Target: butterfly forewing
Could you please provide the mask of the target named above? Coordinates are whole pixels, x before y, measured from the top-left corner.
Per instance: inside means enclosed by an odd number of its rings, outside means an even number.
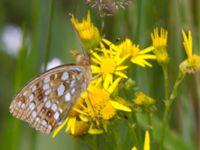
[[[45,133],[49,133],[59,125],[60,125],[67,115],[76,101],[80,95],[82,91],[86,90],[87,84],[85,78],[85,73],[87,73],[84,67],[75,65],[63,65],[52,69],[40,75],[28,83],[15,97],[10,106],[10,111],[15,117],[26,121],[31,126],[40,131]]]

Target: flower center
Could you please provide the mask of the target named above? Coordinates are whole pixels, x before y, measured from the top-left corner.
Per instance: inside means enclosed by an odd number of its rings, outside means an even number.
[[[101,72],[105,74],[115,73],[114,72],[117,64],[116,63],[113,59],[109,58],[104,58],[106,59],[102,59],[104,60],[101,64]]]

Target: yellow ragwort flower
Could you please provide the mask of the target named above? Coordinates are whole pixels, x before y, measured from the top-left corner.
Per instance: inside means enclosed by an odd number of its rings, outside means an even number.
[[[167,30],[166,30],[162,28],[160,29],[160,33],[158,29],[159,28],[155,28],[153,32],[152,34],[151,32],[152,44],[155,49],[153,52],[154,52],[157,58],[158,63],[161,64],[167,64],[169,61],[169,59],[167,51],[167,37],[168,33]]]
[[[75,18],[73,14],[71,14],[71,21],[73,25],[78,33],[81,40],[86,48],[88,49],[96,47],[99,43],[101,39],[101,38],[98,28],[93,25],[91,21],[90,12],[88,11],[87,19],[84,19],[80,22]]]
[[[182,30],[183,40],[184,40],[183,43],[184,47],[187,57],[187,59],[182,62],[179,66],[180,69],[182,73],[194,74],[195,73],[200,69],[200,56],[198,55],[193,54],[192,51],[192,38],[191,31],[188,32],[188,38],[185,32],[183,31]]]
[[[153,33],[151,33],[151,37],[152,39],[153,45],[156,49],[166,47],[167,45],[167,37],[168,33],[165,29],[161,28],[160,31],[160,33],[158,29],[159,28],[155,28]]]
[[[103,130],[98,128],[94,128],[94,125],[99,126],[97,125],[102,124],[106,130],[106,124],[105,122],[111,119],[116,115],[118,109],[124,111],[128,112],[132,112],[130,108],[120,103],[119,103],[110,97],[110,93],[112,93],[117,87],[119,79],[116,79],[111,86],[106,89],[109,91],[107,91],[99,85],[96,84],[96,81],[92,81],[89,86],[87,90],[88,91],[83,92],[81,96],[73,107],[72,111],[69,114],[65,121],[54,131],[53,136],[54,137],[66,124],[66,132],[72,134],[70,135],[77,136],[82,135],[87,133],[92,134],[99,134],[103,133]]]
[[[134,95],[136,95],[136,97],[134,101],[135,104],[139,106],[149,106],[155,104],[155,100],[152,98],[148,96],[141,92],[138,92]]]
[[[92,62],[93,64],[91,65],[92,73],[95,74],[99,75],[98,79],[98,83],[104,82],[103,83],[104,88],[106,88],[112,84],[114,80],[118,77],[122,77],[120,79],[124,78],[128,78],[126,74],[125,75],[125,70],[129,67],[123,64],[128,57],[129,56],[119,57],[119,50],[118,53],[114,50],[113,52],[113,48],[117,48],[113,45],[115,44],[111,44],[109,48],[105,47],[100,48],[99,52],[97,51],[93,51],[92,54]]]
[[[145,135],[144,146],[144,150],[150,150],[150,137],[149,132],[150,131],[146,130]],[[138,149],[134,146],[131,150],[136,150]]]
[[[126,40],[119,45],[118,46],[120,50],[120,55],[123,56],[127,56],[127,54],[130,58],[132,63],[134,63],[142,67],[146,67],[147,66],[152,67],[152,65],[146,60],[152,59],[156,59],[156,58],[154,54],[150,54],[148,53],[154,50],[154,48],[153,47],[149,47],[142,50],[138,47],[140,46],[138,45],[133,44],[131,40],[129,39],[124,39]]]
[[[119,103],[110,97],[110,93],[103,88],[104,87],[97,86],[91,83],[86,93],[82,97],[84,100],[87,106],[82,108],[83,114],[87,114],[91,118],[94,120],[98,119],[103,120],[108,120],[112,118],[116,115],[116,110],[120,110],[128,112],[132,111],[131,110],[131,109],[124,105],[120,103]],[[114,87],[113,88],[112,85],[108,89],[111,93],[113,89],[114,91]],[[116,85],[115,89],[117,86],[116,84],[115,87]]]

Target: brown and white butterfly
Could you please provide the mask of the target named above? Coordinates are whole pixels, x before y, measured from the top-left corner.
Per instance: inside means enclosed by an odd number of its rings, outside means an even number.
[[[88,55],[84,55],[76,65],[62,65],[49,70],[43,73],[32,80],[23,87],[17,94],[14,98],[10,106],[10,111],[13,116],[22,120],[26,121],[32,127],[44,133],[50,133],[63,122],[69,113],[77,99],[79,98],[81,93],[86,90],[91,78],[90,60]]]

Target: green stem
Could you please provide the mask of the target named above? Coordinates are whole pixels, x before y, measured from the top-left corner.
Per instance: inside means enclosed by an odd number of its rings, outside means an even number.
[[[167,65],[163,65],[162,67],[164,79],[164,83],[165,95],[165,101],[168,101],[169,97],[169,88],[168,81],[169,83],[168,78],[168,72]]]
[[[51,39],[52,29],[51,31],[52,27],[53,16],[54,10],[54,0],[51,0],[50,3],[50,9],[48,21],[48,26],[47,39],[45,53],[44,68],[45,69],[46,69],[49,58],[50,46]]]
[[[119,132],[112,132],[114,133],[115,147],[116,150],[123,150],[121,139],[121,136],[118,135],[120,135]]]
[[[150,113],[151,112],[147,113],[148,118],[148,122],[149,130],[153,129],[152,128],[152,118],[151,120],[152,116],[151,118],[152,114]]]
[[[155,139],[153,138],[152,129],[152,114],[150,111],[148,114],[147,112],[148,120],[148,126],[150,126],[146,129],[149,130],[150,138],[151,139]],[[150,143],[150,145],[151,149],[155,149],[153,144]]]
[[[161,133],[161,139],[159,145],[159,150],[162,150],[163,148],[164,140],[167,126],[168,126],[169,119],[171,107],[177,95],[178,88],[183,79],[184,79],[185,76],[186,75],[181,72],[179,72],[179,74],[173,87],[173,89],[170,96],[168,100],[164,101],[166,102],[165,105],[166,105],[163,118]]]
[[[139,126],[138,120],[137,119],[137,115],[136,117],[135,113],[130,114],[132,115],[132,122],[135,123],[135,128],[133,129],[134,128],[130,128],[134,131],[131,132],[135,132],[137,136],[138,149],[142,149],[143,147],[143,143],[141,130]]]
[[[177,95],[178,88],[183,79],[184,79],[185,76],[186,75],[181,72],[179,72],[179,74],[174,85],[172,92],[170,96],[170,99],[169,99],[171,103],[173,103]]]
[[[103,31],[105,26],[105,17],[103,15],[101,18],[101,30],[100,30],[102,35],[103,35]]]
[[[91,149],[94,150],[98,150],[97,137],[96,135],[92,137],[92,142],[87,144],[91,145]]]

